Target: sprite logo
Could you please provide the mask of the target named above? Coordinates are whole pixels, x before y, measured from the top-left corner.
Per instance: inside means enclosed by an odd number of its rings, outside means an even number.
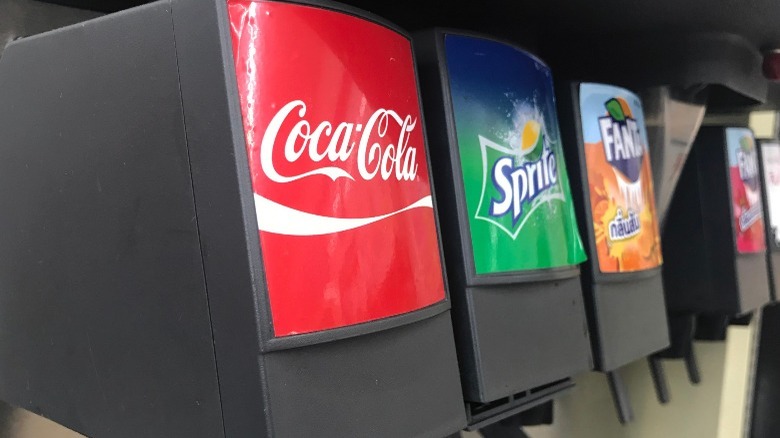
[[[475,218],[494,224],[514,240],[532,213],[539,205],[552,199],[566,200],[558,184],[558,178],[556,156],[547,142],[542,124],[535,120],[527,120],[523,125],[519,148],[513,148],[502,145],[479,135],[483,168],[483,178],[482,191],[477,212]]]

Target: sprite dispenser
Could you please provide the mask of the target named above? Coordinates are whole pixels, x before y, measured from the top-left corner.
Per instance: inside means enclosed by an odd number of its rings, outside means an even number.
[[[671,313],[679,315],[696,315],[697,323],[695,336],[704,339],[725,339],[725,330],[729,318],[751,312],[769,301],[769,286],[766,256],[766,243],[759,166],[756,144],[752,132],[747,128],[710,126],[701,128],[684,168],[669,210],[663,236],[667,257],[664,273],[668,305]]]
[[[583,288],[585,292],[596,369],[607,373],[621,420],[626,422],[633,416],[617,370],[622,366],[668,346],[668,334],[661,273],[662,256],[646,130],[641,100],[632,92],[615,86],[591,83],[574,83],[562,90],[562,114],[568,115],[564,141],[567,160],[570,165],[581,233],[587,237],[590,258],[583,273]]]
[[[555,108],[551,72],[541,60],[523,50],[503,42],[454,31],[435,30],[414,37],[430,143],[433,174],[440,215],[463,388],[472,429],[538,403],[572,384],[567,378],[591,367],[578,266],[586,258],[577,228]]]
[[[0,248],[0,398],[92,437],[441,437],[463,428],[465,420],[448,297],[446,292],[411,39],[397,28],[373,16],[335,5],[236,0],[170,0],[156,2],[9,44],[0,61],[0,182],[1,227],[4,231]]]

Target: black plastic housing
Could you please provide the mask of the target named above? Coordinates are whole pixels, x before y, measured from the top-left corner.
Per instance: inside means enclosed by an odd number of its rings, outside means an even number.
[[[780,246],[778,246],[772,237],[773,233],[770,217],[770,204],[767,186],[764,157],[764,148],[765,144],[770,144],[776,147],[780,142],[777,140],[758,139],[757,142],[757,149],[760,172],[764,217],[767,251],[766,255],[771,301],[778,301],[778,291],[780,291]]]
[[[597,259],[596,240],[594,234],[587,171],[585,159],[579,102],[580,83],[560,82],[557,87],[558,105],[566,160],[568,167],[580,233],[585,238],[589,257],[582,270],[582,282],[591,334],[591,341],[596,370],[608,372],[666,347],[669,343],[661,270],[657,268],[639,272],[605,274],[600,272]]]
[[[337,330],[272,340],[268,307],[225,0],[164,0],[10,43],[0,59],[0,205],[7,213],[0,216],[0,279],[0,399],[43,415],[90,437],[345,437],[349,436],[438,438],[463,428],[465,421],[448,300],[412,313]],[[350,8],[344,12],[387,25]],[[339,6],[329,3],[319,6],[339,10]]]
[[[667,304],[670,312],[735,316],[753,311],[769,301],[769,286],[765,251],[743,255],[737,252],[734,230],[730,181],[725,131],[725,127],[712,126],[701,128],[682,172],[677,190],[670,206],[662,238],[665,257],[664,276]]]
[[[433,175],[440,214],[446,264],[453,309],[453,319],[465,399],[470,402],[486,403],[505,398],[507,403],[530,394],[529,390],[554,383],[591,368],[587,327],[584,312],[578,267],[475,276],[471,251],[471,239],[460,166],[444,47],[444,36],[450,34],[487,38],[463,32],[437,29],[416,34],[414,40],[429,140]]]

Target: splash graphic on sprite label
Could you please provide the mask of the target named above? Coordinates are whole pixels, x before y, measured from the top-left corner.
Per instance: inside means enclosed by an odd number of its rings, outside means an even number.
[[[465,205],[470,247],[474,270],[477,275],[535,270],[575,265],[585,260],[584,249],[578,233],[562,151],[550,70],[537,58],[512,46],[487,39],[448,34],[445,38],[447,68],[456,136]]]

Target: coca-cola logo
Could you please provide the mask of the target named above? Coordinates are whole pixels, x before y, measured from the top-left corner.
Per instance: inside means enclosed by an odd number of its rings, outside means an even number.
[[[294,100],[283,106],[271,120],[261,142],[261,167],[266,176],[272,181],[279,183],[286,183],[316,175],[324,175],[334,181],[340,178],[347,178],[354,181],[356,177],[334,163],[345,162],[356,152],[358,176],[367,182],[378,177],[386,181],[391,178],[401,181],[416,180],[418,167],[416,147],[408,145],[410,136],[417,124],[417,119],[408,115],[402,117],[392,110],[381,108],[375,111],[364,124],[348,122],[341,122],[336,125],[329,121],[322,121],[315,125],[306,119],[307,105],[301,100]],[[291,118],[298,118],[284,141],[284,157],[290,163],[298,161],[305,153],[313,163],[325,163],[324,165],[296,175],[283,175],[278,172],[274,164],[274,149],[278,142],[282,125]],[[399,126],[400,132],[395,142],[384,145],[378,142],[371,143],[370,139],[374,136],[385,139],[392,122]]]
[[[284,184],[316,176],[324,176],[333,181],[343,178],[353,181],[392,180],[400,182],[415,181],[418,177],[417,147],[409,144],[411,135],[417,127],[418,120],[410,115],[402,116],[390,109],[379,108],[363,123],[348,121],[333,122],[326,120],[312,122],[306,118],[307,106],[303,100],[293,100],[284,105],[271,119],[263,136],[260,147],[260,164],[263,174],[274,183]],[[398,209],[369,217],[345,218],[319,215],[299,210],[271,200],[256,192],[255,197],[259,230],[288,235],[320,235],[355,229],[419,207],[432,208],[432,197],[428,195]],[[288,165],[300,162],[310,162],[312,168],[287,175],[280,170],[284,164]],[[356,170],[348,171],[345,163],[356,163]],[[290,131],[282,132],[282,127],[291,125]],[[282,153],[276,152],[277,148],[283,148]],[[398,132],[396,137],[390,132]],[[280,158],[287,163],[279,163]]]
[[[445,299],[439,252],[411,42],[407,37],[373,21],[324,7],[293,2],[229,0],[230,27],[251,187],[255,203],[263,272],[261,289],[267,293],[273,332],[276,337],[298,335],[360,324],[412,312]]]

